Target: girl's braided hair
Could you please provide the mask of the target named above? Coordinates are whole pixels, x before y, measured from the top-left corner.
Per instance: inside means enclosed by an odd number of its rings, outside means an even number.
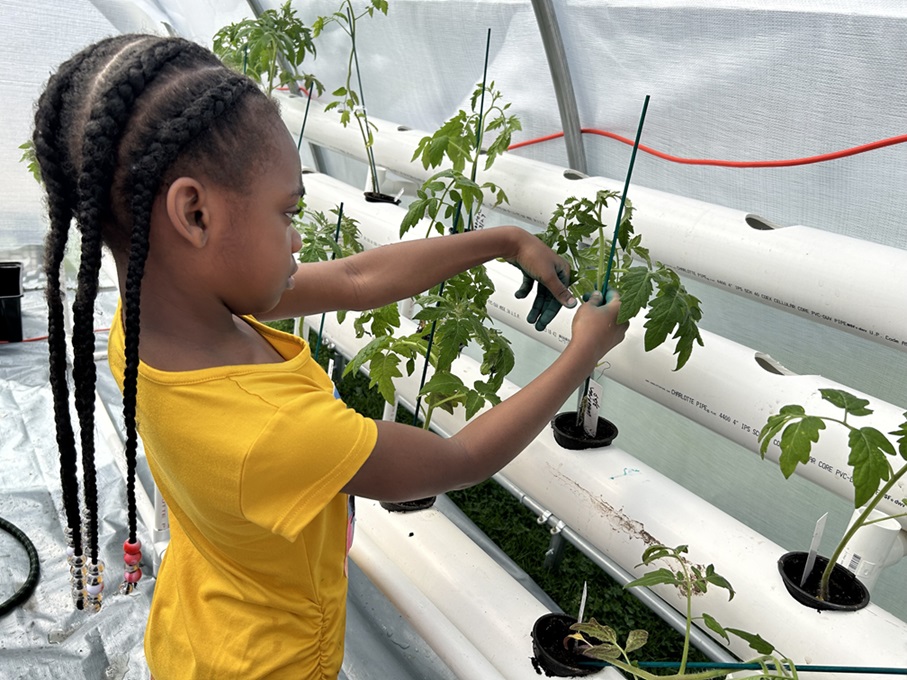
[[[251,80],[226,68],[211,52],[185,39],[123,34],[89,46],[64,63],[50,79],[37,104],[33,141],[47,195],[49,229],[45,243],[50,371],[64,508],[76,607],[99,607],[103,587],[98,552],[98,499],[94,460],[95,363],[93,319],[103,243],[128,265],[124,295],[125,360],[123,406],[126,436],[128,523],[126,591],[140,578],[135,495],[137,377],[139,362],[139,306],[143,273],[149,249],[149,229],[153,200],[168,182],[189,171],[203,174],[226,188],[239,191],[263,157],[262,147],[256,144],[251,120],[277,108]],[[81,253],[73,311],[72,335],[74,400],[78,417],[86,520],[81,522],[75,433],[70,417],[61,269],[73,219],[81,234]]]

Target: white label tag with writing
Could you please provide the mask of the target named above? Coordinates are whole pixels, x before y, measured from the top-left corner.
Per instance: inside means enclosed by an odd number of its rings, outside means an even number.
[[[584,401],[585,405],[583,416],[583,425],[586,436],[595,437],[597,433],[599,413],[602,399],[602,386],[593,380],[589,380],[588,390]]]

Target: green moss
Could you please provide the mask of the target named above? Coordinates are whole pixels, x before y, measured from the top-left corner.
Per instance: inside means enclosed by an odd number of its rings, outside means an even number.
[[[561,562],[555,571],[544,566],[545,554],[549,547],[551,535],[547,527],[538,524],[535,513],[521,505],[512,495],[493,481],[489,480],[466,490],[451,492],[447,495],[498,545],[566,612],[575,616],[578,612],[584,583],[589,583],[585,615],[614,628],[620,638],[624,639],[631,629],[646,629],[649,633],[649,642],[636,658],[651,661],[678,661],[682,653],[682,637],[655,615],[644,605],[568,542],[565,546]],[[691,649],[690,660],[709,661],[697,650]]]
[[[264,324],[270,327],[283,332],[289,333],[293,333],[294,319],[283,319],[281,320],[264,322]]]

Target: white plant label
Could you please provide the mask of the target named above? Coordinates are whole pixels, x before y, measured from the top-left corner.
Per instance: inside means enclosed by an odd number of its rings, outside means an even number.
[[[602,386],[598,383],[590,379],[588,388],[584,402],[583,423],[584,432],[589,436],[593,437],[597,435],[598,420],[602,399]]]

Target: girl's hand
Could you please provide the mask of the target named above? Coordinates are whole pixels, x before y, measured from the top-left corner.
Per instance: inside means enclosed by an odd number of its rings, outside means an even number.
[[[537,280],[540,284],[532,307],[527,319],[530,323],[534,323],[537,330],[543,331],[554,318],[562,306],[572,308],[578,303],[568,289],[570,274],[569,264],[536,237],[527,233],[516,256],[509,261],[519,268],[523,275],[523,283],[514,295],[519,300],[528,296]]]
[[[630,323],[616,324],[621,302],[619,296],[613,289],[609,289],[606,295],[607,303],[602,306],[603,298],[599,291],[592,292],[573,317],[571,344],[590,352],[597,364],[600,358],[623,340]]]

